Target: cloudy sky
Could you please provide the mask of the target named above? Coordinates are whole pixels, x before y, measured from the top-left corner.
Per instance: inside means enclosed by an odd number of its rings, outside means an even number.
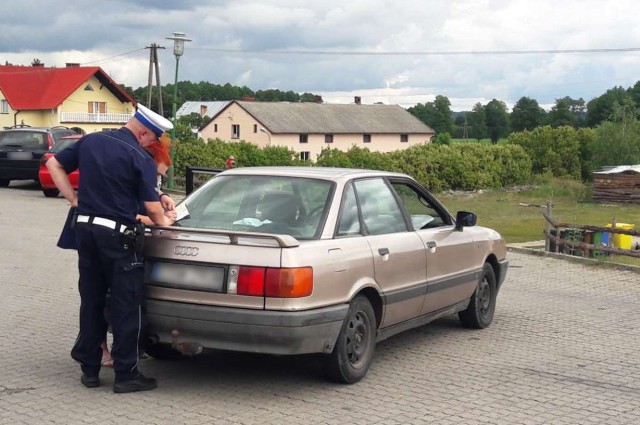
[[[326,102],[350,103],[357,94],[364,103],[381,102],[406,106],[433,101],[436,94],[449,97],[453,110],[469,110],[477,102],[484,104],[495,98],[512,106],[522,95],[534,98],[543,106],[551,106],[556,98],[568,96],[588,101],[615,86],[630,87],[640,80],[640,3],[636,0],[239,0],[64,0],[4,1],[0,11],[0,63],[29,64],[36,57],[46,65],[62,67],[68,62],[101,66],[116,82],[136,88],[148,84],[149,50],[144,48],[154,43],[166,48],[159,51],[161,84],[174,82],[175,62],[171,41],[164,39],[179,30],[194,41],[187,44],[179,68],[179,80],[246,86],[254,90],[274,88],[286,91],[320,93]]]

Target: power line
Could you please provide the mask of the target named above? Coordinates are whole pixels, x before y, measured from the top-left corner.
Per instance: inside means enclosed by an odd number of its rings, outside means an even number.
[[[145,48],[142,48],[138,49],[119,54],[105,58],[86,62],[80,64],[83,65],[87,65],[105,63],[112,62],[124,59],[125,56],[129,56],[143,51],[147,49]]]
[[[329,51],[307,50],[260,50],[238,49],[214,48],[192,48],[189,50],[196,50],[223,53],[255,54],[268,55],[323,55],[346,56],[444,56],[467,55],[519,55],[542,54],[573,54],[596,53],[616,53],[639,52],[640,47],[633,47],[631,48],[601,48],[579,49],[557,49],[535,50],[508,50],[500,51],[496,50],[478,51]]]

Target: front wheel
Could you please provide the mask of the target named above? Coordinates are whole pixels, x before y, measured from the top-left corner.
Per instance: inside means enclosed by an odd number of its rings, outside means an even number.
[[[336,382],[350,384],[360,381],[366,374],[372,362],[375,349],[376,327],[376,318],[370,302],[365,296],[359,295],[352,300],[332,354],[327,355],[325,359],[325,372],[328,378]]]
[[[494,314],[497,294],[495,273],[491,264],[485,263],[483,269],[482,275],[478,283],[475,291],[471,298],[467,309],[458,313],[459,318],[464,327],[483,329],[487,327],[491,324]]]

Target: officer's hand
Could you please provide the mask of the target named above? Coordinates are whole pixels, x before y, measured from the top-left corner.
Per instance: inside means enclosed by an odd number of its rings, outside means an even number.
[[[164,210],[167,211],[171,211],[175,210],[175,201],[168,195],[164,194],[160,197],[160,201]]]
[[[172,225],[176,220],[177,218],[177,212],[174,210],[170,211],[165,211],[164,213],[165,217],[167,217],[170,221]]]

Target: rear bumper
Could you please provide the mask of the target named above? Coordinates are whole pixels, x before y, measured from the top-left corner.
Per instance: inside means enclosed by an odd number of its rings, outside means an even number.
[[[19,166],[13,163],[9,160],[0,160],[0,179],[19,180],[38,180],[39,167],[39,163],[37,163],[32,167]]]
[[[328,353],[332,351],[348,309],[348,304],[328,307],[306,311],[270,311],[208,306],[147,299],[148,334],[156,336],[161,343],[182,342],[194,342],[208,348],[261,353],[283,354]],[[175,330],[179,335],[174,342],[171,336]]]

